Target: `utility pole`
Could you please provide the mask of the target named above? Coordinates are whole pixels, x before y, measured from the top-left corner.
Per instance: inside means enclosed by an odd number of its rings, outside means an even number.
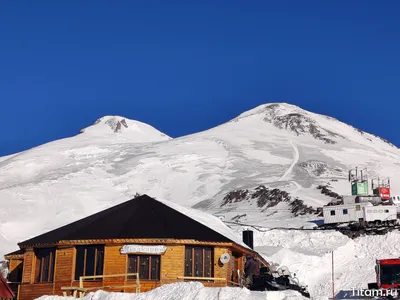
[[[332,250],[332,300],[336,299],[335,298],[334,287],[334,253]]]

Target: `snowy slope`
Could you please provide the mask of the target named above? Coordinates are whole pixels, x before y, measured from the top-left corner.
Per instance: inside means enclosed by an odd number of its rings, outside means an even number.
[[[132,198],[135,193],[144,194],[225,216],[225,221],[239,220],[244,223],[275,227],[311,226],[306,222],[315,219],[315,215],[307,215],[294,218],[290,202],[296,198],[315,208],[324,205],[334,198],[322,194],[319,185],[325,185],[338,194],[350,194],[350,186],[347,180],[348,169],[358,166],[362,168],[367,167],[370,177],[391,177],[393,194],[400,194],[400,150],[388,142],[327,116],[319,115],[285,103],[273,103],[260,106],[244,113],[226,123],[209,130],[178,138],[172,139],[150,126],[136,121],[110,116],[102,118],[76,136],[52,142],[15,155],[0,159],[0,197],[2,201],[0,213],[0,255],[16,250],[16,243]],[[291,200],[272,204],[268,195],[275,195],[275,189],[287,192]],[[259,195],[256,188],[260,186],[268,188],[270,192]],[[249,193],[244,197],[230,197],[236,189],[238,195]]]
[[[347,182],[347,169],[355,166],[368,167],[371,175],[391,176],[394,194],[400,193],[400,150],[384,141],[331,118],[314,114],[288,104],[267,104],[251,110],[224,124],[206,131],[179,138],[173,139],[142,123],[118,117],[104,117],[76,136],[52,142],[18,154],[0,162],[0,197],[3,207],[0,213],[0,252],[13,251],[17,242],[62,225],[126,200],[133,196],[136,192],[166,199],[187,206],[193,206],[213,212],[226,213],[226,207],[220,207],[225,195],[235,189],[254,188],[262,184],[269,187],[282,189],[304,200],[307,205],[320,206],[330,201],[330,197],[321,194],[316,186],[330,181],[333,189],[339,194],[348,193],[350,188]],[[265,217],[253,203],[238,203],[235,211],[227,216],[247,213],[247,219]],[[288,207],[281,205],[278,209],[283,214]]]

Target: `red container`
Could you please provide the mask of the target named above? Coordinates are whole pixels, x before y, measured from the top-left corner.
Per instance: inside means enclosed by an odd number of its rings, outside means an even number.
[[[380,195],[382,199],[389,200],[390,198],[390,188],[382,187],[380,187],[379,190],[379,195]]]

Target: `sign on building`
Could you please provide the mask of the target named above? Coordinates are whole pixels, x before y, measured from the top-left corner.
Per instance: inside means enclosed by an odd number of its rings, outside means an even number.
[[[120,253],[122,254],[135,253],[154,254],[162,254],[166,251],[167,247],[168,246],[158,245],[150,245],[152,246],[144,245],[136,245],[133,244],[129,245],[125,245],[120,249]]]

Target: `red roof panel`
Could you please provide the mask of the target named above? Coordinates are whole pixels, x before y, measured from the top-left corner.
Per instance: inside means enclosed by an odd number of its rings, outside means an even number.
[[[7,282],[5,278],[4,279],[2,275],[0,275],[0,298],[3,298],[12,299],[15,297],[14,293],[13,293],[11,288]]]

